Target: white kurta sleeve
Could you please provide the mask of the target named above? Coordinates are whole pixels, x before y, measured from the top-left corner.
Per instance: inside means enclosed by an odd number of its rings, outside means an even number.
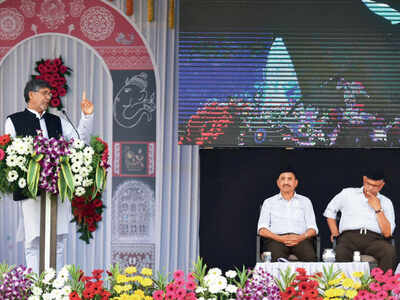
[[[16,137],[16,133],[14,125],[12,122],[13,121],[9,118],[7,118],[5,122],[5,134],[9,134],[10,136],[14,138]]]
[[[337,212],[339,211],[342,205],[342,201],[345,197],[344,192],[344,190],[343,190],[333,198],[329,203],[326,209],[325,210],[323,215],[328,218],[332,219],[336,219]]]
[[[94,114],[88,115],[84,115],[86,114],[82,113],[78,128],[77,129],[78,132],[81,140],[88,144],[90,141],[90,134],[91,136],[93,130]],[[60,118],[64,137],[67,139],[75,138],[75,139],[79,138],[77,133],[70,122],[64,118]]]
[[[267,200],[269,199],[265,200],[262,206],[258,222],[257,233],[258,233],[261,228],[264,228],[270,230],[270,202],[272,202]]]

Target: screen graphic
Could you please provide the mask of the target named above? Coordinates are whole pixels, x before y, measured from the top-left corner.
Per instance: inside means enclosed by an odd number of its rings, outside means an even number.
[[[398,147],[400,143],[400,6],[393,1],[349,0],[304,1],[276,0],[268,1],[244,0],[208,0],[198,1],[186,0],[180,2],[179,65],[179,143],[206,146],[290,146],[313,147]]]

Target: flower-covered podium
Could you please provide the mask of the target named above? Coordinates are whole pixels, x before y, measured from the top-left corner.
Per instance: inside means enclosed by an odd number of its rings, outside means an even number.
[[[41,207],[40,232],[41,236],[40,243],[40,267],[41,271],[49,267],[55,268],[56,262],[57,207],[58,199],[62,201],[70,199],[73,217],[72,221],[77,224],[81,239],[88,243],[102,218],[102,214],[105,207],[101,199],[101,195],[105,188],[108,164],[108,144],[98,137],[92,137],[89,145],[78,139],[66,140],[62,137],[58,139],[52,138],[45,138],[39,130],[37,137],[29,136],[12,138],[8,135],[0,136],[0,192],[6,194],[16,192],[22,193],[28,198],[36,199],[40,194]]]

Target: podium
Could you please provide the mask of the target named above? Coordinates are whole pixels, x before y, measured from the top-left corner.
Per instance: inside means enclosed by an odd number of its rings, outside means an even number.
[[[40,195],[41,206],[40,217],[40,248],[39,269],[40,275],[45,269],[52,268],[56,270],[57,246],[57,217],[58,201],[57,196],[47,192],[42,191]]]

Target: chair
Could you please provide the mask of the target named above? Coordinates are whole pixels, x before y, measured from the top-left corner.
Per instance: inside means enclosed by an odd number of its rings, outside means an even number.
[[[256,263],[263,262],[262,256],[263,240],[261,236],[257,234],[256,237]],[[314,248],[316,252],[317,260],[318,261],[320,261],[320,236],[318,235],[312,238]],[[299,261],[299,260],[294,254],[290,254],[288,258],[289,261]]]
[[[370,266],[370,269],[377,267],[378,263],[376,259],[373,256],[365,254],[361,254],[360,257],[360,261],[363,262],[368,262]],[[336,216],[336,222],[338,225],[341,217],[341,213],[339,210]],[[334,237],[332,244],[332,247],[335,251],[337,242],[337,237]],[[393,236],[390,239],[391,243],[395,249],[395,240]]]

